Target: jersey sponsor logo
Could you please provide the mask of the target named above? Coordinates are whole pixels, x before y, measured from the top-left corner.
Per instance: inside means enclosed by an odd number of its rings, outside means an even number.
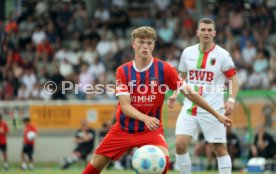
[[[197,80],[210,82],[213,81],[214,77],[214,73],[209,71],[195,70],[189,70],[189,80]]]
[[[210,61],[210,63],[213,67],[216,63],[216,59],[215,58],[211,58]]]
[[[131,102],[134,103],[152,103],[156,98],[156,96],[154,95],[147,95],[149,96],[143,95],[145,96],[131,96]]]

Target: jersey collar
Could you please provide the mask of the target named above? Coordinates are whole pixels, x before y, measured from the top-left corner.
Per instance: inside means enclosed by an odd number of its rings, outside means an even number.
[[[198,44],[198,48],[200,52],[205,53],[209,53],[210,52],[215,48],[216,44],[214,43],[212,47],[208,50],[203,52],[203,51],[200,50],[200,44]]]
[[[133,66],[136,72],[143,72],[149,69],[153,63],[153,59],[155,58],[152,58],[150,62],[147,66],[142,69],[138,69],[136,66],[134,59],[133,61]]]

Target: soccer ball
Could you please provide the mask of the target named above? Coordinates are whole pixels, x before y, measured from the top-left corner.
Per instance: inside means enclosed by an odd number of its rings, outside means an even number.
[[[30,141],[34,140],[36,137],[36,133],[33,131],[29,131],[27,134],[27,139]]]
[[[163,171],[166,165],[166,159],[164,154],[157,146],[151,145],[145,145],[136,150],[132,158],[132,165],[137,174],[161,174]]]

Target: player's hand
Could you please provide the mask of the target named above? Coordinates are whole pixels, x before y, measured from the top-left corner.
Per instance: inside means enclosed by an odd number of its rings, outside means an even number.
[[[150,130],[155,130],[159,128],[160,122],[157,118],[149,116],[148,116],[144,122],[149,129]]]
[[[178,96],[173,95],[169,97],[168,100],[168,106],[171,108],[173,108],[175,104],[177,97]]]
[[[230,127],[232,123],[232,120],[225,116],[221,115],[218,116],[220,117],[216,118],[223,124],[225,125],[223,126],[227,126]]]
[[[232,102],[226,102],[224,106],[225,108],[225,116],[230,116],[232,114],[234,107],[234,103]]]

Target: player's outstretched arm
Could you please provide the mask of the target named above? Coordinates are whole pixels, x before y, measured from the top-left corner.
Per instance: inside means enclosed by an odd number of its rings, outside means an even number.
[[[124,114],[130,117],[141,121],[145,123],[150,130],[154,130],[159,128],[160,122],[157,118],[153,117],[151,117],[139,111],[134,107],[131,104],[130,96],[126,95],[121,95],[123,96],[119,96],[119,99],[120,105]]]
[[[173,108],[175,104],[178,94],[177,90],[176,92],[175,90],[172,95],[168,98],[168,106],[171,108]],[[179,78],[184,81],[185,81],[187,77],[187,73],[185,72],[180,72],[179,74]]]
[[[195,103],[199,106],[207,111],[217,118],[218,120],[226,126],[231,126],[232,121],[228,118],[220,114],[211,107],[206,101],[186,84],[184,82],[183,88],[180,90],[183,95],[187,97],[187,98]]]

